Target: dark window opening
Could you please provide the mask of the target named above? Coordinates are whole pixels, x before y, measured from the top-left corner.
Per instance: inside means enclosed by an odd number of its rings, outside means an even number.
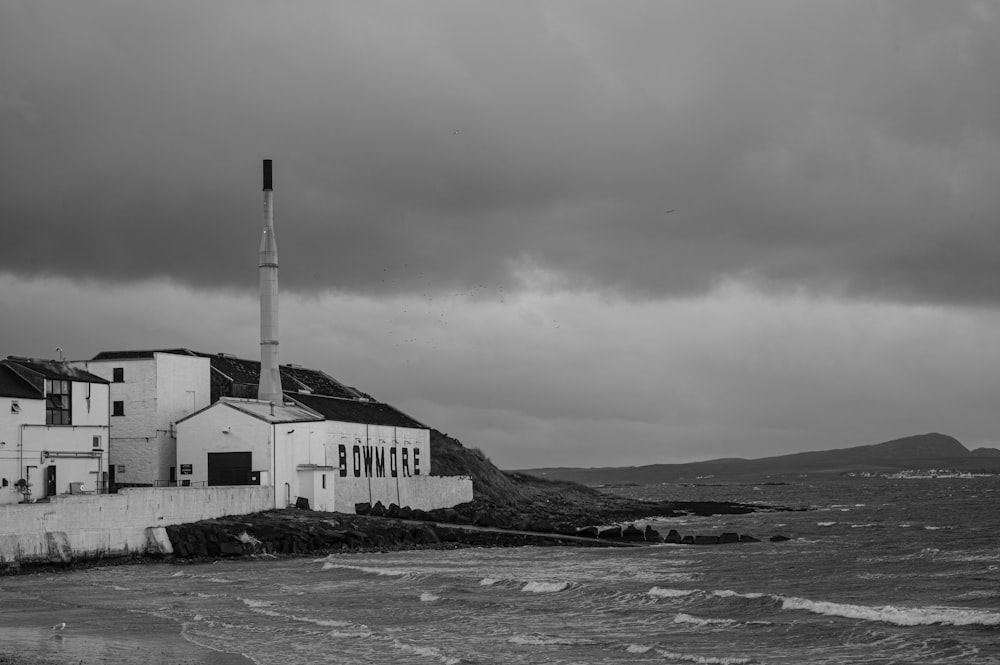
[[[113,382],[118,383],[124,382],[124,367],[114,367],[113,370]]]
[[[71,382],[66,380],[45,379],[46,407],[46,425],[71,425]]]
[[[124,416],[124,401],[113,401],[113,407],[112,416]]]

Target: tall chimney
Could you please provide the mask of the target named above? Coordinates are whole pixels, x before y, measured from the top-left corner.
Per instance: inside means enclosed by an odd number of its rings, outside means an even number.
[[[263,162],[263,181],[264,225],[259,253],[260,295],[260,332],[261,360],[258,399],[282,404],[283,398],[279,369],[278,350],[278,269],[277,248],[274,232],[273,219],[272,160],[266,158]]]

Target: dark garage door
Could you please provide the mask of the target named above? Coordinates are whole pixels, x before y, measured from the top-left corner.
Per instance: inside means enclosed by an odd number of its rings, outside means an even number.
[[[251,452],[231,452],[227,453],[208,453],[208,486],[245,485],[251,484],[252,456]]]

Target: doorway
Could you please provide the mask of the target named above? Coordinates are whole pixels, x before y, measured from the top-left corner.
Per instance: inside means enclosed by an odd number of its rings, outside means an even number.
[[[51,465],[46,467],[45,478],[46,496],[55,496],[57,492],[57,486],[56,465]]]
[[[229,453],[208,453],[208,477],[207,482],[209,486],[242,485],[253,484],[251,479],[252,465],[252,452],[231,452]]]

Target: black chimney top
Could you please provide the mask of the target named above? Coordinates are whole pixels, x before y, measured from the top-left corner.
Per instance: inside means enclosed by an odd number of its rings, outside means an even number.
[[[263,162],[263,190],[272,190],[272,159],[265,159]]]

